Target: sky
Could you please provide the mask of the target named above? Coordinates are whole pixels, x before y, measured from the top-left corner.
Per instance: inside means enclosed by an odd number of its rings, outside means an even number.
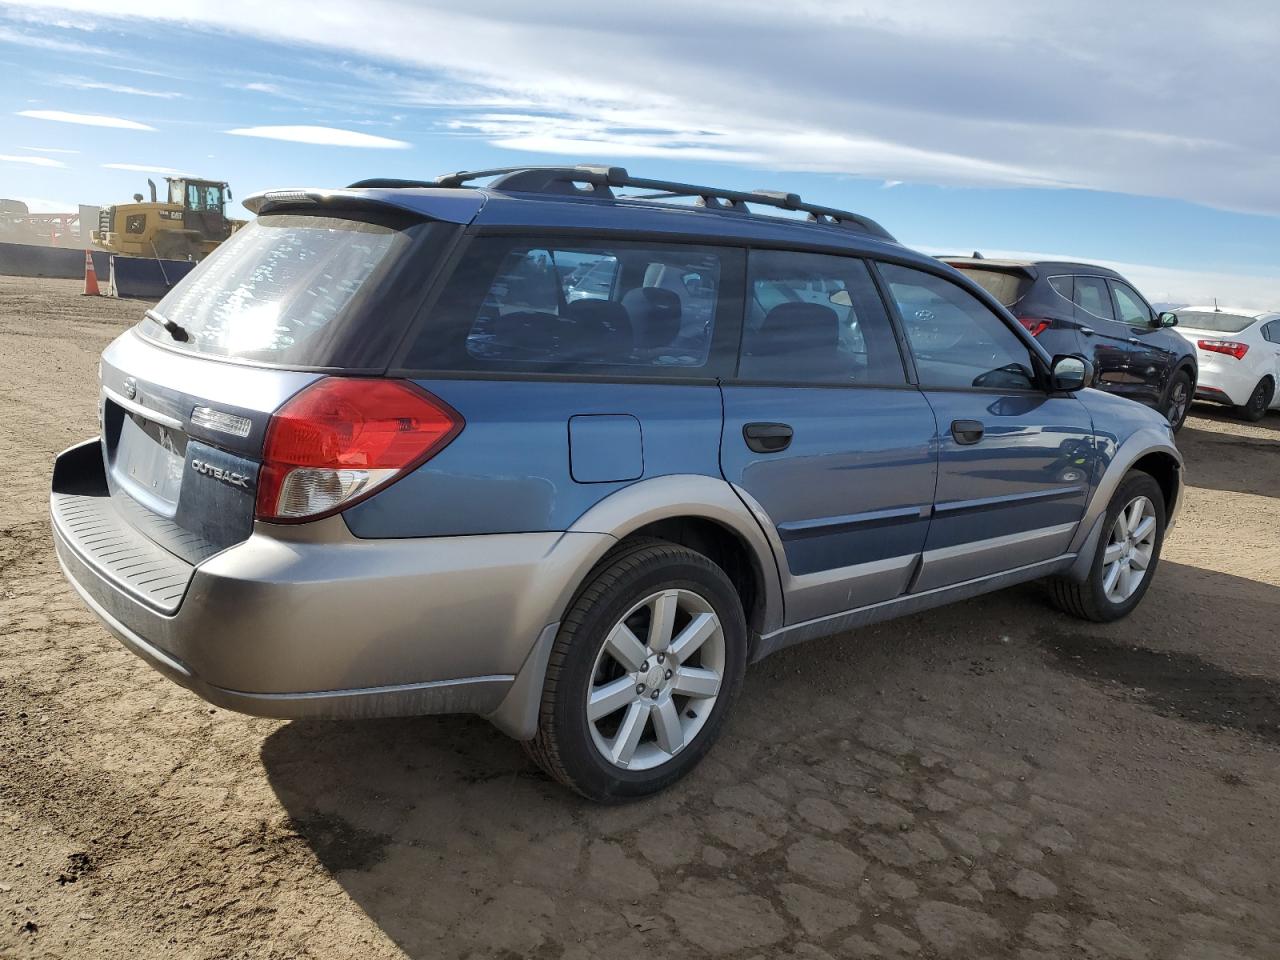
[[[1059,2],[748,0],[650,0],[644,4],[485,0],[449,4],[420,0],[165,0],[0,2],[0,194],[43,212],[122,201],[180,172],[229,182],[237,201],[259,190],[290,186],[340,186],[370,176],[422,178],[461,169],[564,162],[608,162],[642,175],[742,189],[785,189],[807,200],[872,215],[904,243],[930,252],[1072,258],[1118,266],[1152,301],[1280,308],[1280,9],[1275,0]]]

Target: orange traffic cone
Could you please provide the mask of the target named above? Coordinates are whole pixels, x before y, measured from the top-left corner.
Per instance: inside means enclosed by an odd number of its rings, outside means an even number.
[[[83,295],[100,296],[100,291],[91,252],[86,249],[85,254],[85,278]]]

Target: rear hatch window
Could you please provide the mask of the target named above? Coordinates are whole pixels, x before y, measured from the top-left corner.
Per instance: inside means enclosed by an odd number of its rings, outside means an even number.
[[[1021,270],[1008,271],[991,268],[979,268],[968,266],[956,267],[962,273],[985,289],[1004,306],[1011,307],[1024,297],[1031,287],[1034,281]]]
[[[1197,330],[1232,334],[1241,332],[1254,323],[1257,318],[1253,317],[1222,312],[1207,312],[1179,310],[1176,314],[1179,326]]]
[[[289,213],[261,216],[237,232],[176,286],[145,318],[140,332],[164,345],[202,355],[276,365],[313,368],[375,368],[385,365],[389,352],[406,327],[414,303],[395,302],[394,290],[404,282],[403,265],[422,234],[453,232],[452,225],[415,222],[394,215],[346,214],[338,216]]]

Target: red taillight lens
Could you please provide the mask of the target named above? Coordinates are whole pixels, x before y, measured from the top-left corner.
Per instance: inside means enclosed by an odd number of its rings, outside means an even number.
[[[408,381],[376,379],[325,378],[302,390],[276,412],[268,425],[257,492],[256,515],[261,520],[292,522],[315,519],[353,504],[429,459],[449,444],[465,425],[462,417],[447,404]]]
[[[1019,323],[1030,332],[1033,337],[1038,337],[1042,332],[1050,327],[1051,321],[1046,319],[1032,318],[1019,318]]]
[[[1222,340],[1197,340],[1198,347],[1207,351],[1229,355],[1238,360],[1243,358],[1249,350],[1249,345],[1241,342]]]

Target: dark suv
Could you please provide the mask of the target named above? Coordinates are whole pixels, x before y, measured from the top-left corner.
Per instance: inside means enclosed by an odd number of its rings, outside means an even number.
[[[218,705],[273,717],[480,714],[520,741],[549,773],[587,796],[607,801],[654,792],[686,773],[713,742],[752,662],[795,643],[1046,577],[1056,604],[1078,617],[1111,621],[1134,610],[1155,575],[1162,541],[1180,506],[1181,462],[1167,422],[1150,409],[1088,389],[1090,363],[1077,355],[1052,357],[985,290],[935,259],[902,247],[874,221],[781,194],[740,192],[631,177],[621,168],[572,167],[462,173],[427,182],[367,181],[348,189],[271,191],[245,202],[259,216],[203,261],[101,358],[101,435],[61,454],[53,470],[51,508],[58,555],[68,578],[109,629],[157,669]],[[808,213],[809,221],[757,214],[751,206]]]
[[[1093,362],[1097,379],[1094,386],[1153,407],[1165,415],[1176,432],[1185,420],[1197,381],[1197,355],[1194,345],[1169,328],[1177,324],[1174,314],[1156,312],[1135,288],[1117,272],[1097,265],[1056,261],[1013,261],[978,258],[945,258],[947,262],[994,294],[1051,353],[1081,353]]]

